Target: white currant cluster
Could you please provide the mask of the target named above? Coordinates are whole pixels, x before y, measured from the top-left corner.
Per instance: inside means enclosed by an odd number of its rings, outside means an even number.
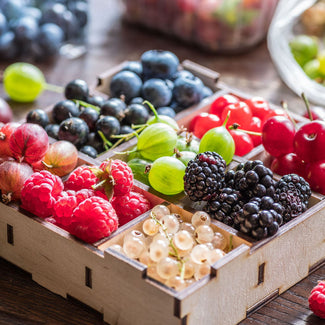
[[[124,236],[123,245],[114,245],[110,247],[116,250],[131,258],[136,259],[147,266],[147,274],[151,277],[159,281],[176,290],[181,290],[196,281],[209,274],[211,270],[211,265],[225,255],[225,251],[227,244],[226,238],[219,232],[215,232],[210,225],[211,221],[209,216],[206,212],[200,211],[194,213],[191,220],[191,223],[183,221],[180,215],[173,213],[164,205],[157,205],[151,210],[150,217],[142,223],[142,231],[138,230],[133,230],[129,232]]]

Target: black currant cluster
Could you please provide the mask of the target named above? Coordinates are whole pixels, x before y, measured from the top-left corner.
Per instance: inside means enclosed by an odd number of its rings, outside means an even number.
[[[211,217],[224,223],[255,239],[259,240],[274,235],[278,230],[281,225],[296,217],[307,209],[309,199],[311,195],[311,191],[308,183],[301,177],[295,174],[284,175],[279,181],[274,181],[272,171],[264,165],[262,161],[257,160],[240,163],[236,169],[225,172],[225,168],[220,168],[220,172],[210,173],[211,166],[215,166],[216,153],[206,152],[200,154],[193,160],[189,162],[184,178],[184,185],[185,191],[193,201],[207,201],[203,209],[211,215]],[[214,189],[212,184],[219,184]],[[220,158],[217,163],[221,164]],[[204,162],[204,167],[202,164],[202,159]],[[201,193],[206,193],[206,195],[201,195]]]
[[[127,105],[122,99],[116,98],[112,98],[106,99],[102,96],[97,95],[93,96],[89,96],[89,89],[87,83],[79,78],[68,83],[65,88],[65,99],[56,103],[53,107],[49,116],[44,110],[38,109],[32,110],[27,114],[26,121],[30,123],[36,123],[42,126],[47,132],[49,136],[55,139],[69,141],[75,145],[80,151],[94,158],[99,154],[105,151],[118,140],[114,136],[135,132],[130,125],[145,124],[149,117],[149,108],[141,104],[133,104]]]

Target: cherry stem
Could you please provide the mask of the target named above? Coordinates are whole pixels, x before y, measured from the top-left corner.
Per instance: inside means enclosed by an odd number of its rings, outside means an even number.
[[[297,129],[297,125],[295,121],[292,117],[290,112],[288,108],[287,102],[283,101],[282,100],[281,105],[282,107],[288,116],[288,117],[293,124],[295,128],[296,129]]]
[[[43,161],[41,161],[42,164],[48,168],[53,168],[53,165],[50,165]]]
[[[64,88],[63,87],[51,84],[45,83],[44,88],[46,90],[52,91],[58,93],[62,94],[64,92]]]
[[[301,95],[302,99],[303,99],[307,110],[308,116],[310,120],[310,121],[314,121],[313,120],[312,112],[311,111],[309,102],[304,92]]]
[[[241,126],[237,123],[232,124],[234,125],[229,126],[229,129],[232,130],[236,130],[241,131],[250,135],[261,136],[262,136],[262,133],[261,132],[247,131],[249,130],[240,129],[239,126]]]

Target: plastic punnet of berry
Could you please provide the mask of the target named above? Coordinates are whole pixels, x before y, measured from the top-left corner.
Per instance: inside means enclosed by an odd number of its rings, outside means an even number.
[[[173,213],[169,207],[165,205],[155,205],[150,213],[150,217],[143,221],[141,230],[132,230],[126,233],[120,243],[109,247],[129,257],[139,261],[147,266],[147,275],[178,291],[182,290],[193,283],[210,274],[211,266],[217,261],[223,257],[230,248],[227,241],[226,237],[212,227],[210,218],[208,214],[202,211],[198,211],[192,215],[191,219],[187,222],[178,213]]]

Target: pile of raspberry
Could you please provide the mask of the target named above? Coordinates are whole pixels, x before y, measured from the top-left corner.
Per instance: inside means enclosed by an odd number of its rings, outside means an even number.
[[[47,220],[66,230],[73,235],[88,243],[93,243],[108,236],[118,228],[147,211],[151,208],[150,203],[143,194],[133,191],[133,176],[132,171],[126,163],[120,160],[105,160],[99,167],[82,165],[74,170],[65,181],[45,170],[33,174],[26,181],[21,192],[21,207],[39,217]]]

